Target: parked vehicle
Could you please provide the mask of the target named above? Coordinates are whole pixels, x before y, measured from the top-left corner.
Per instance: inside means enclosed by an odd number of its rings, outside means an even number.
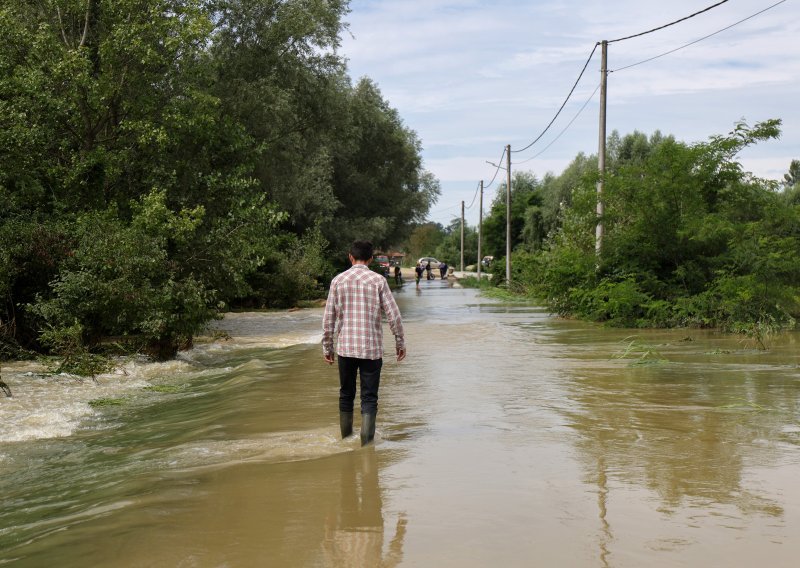
[[[487,267],[493,262],[494,258],[493,256],[484,256],[481,262],[482,266]]]
[[[422,257],[418,261],[424,268],[429,261],[430,263],[431,269],[439,269],[440,261],[433,257]]]
[[[387,256],[383,255],[375,255],[369,265],[370,269],[388,278],[390,275],[390,264]]]

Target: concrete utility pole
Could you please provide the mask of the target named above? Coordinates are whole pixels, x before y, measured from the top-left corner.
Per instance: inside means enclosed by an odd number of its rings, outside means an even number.
[[[511,209],[510,205],[511,201],[511,148],[510,144],[506,146],[507,168],[507,181],[506,204],[506,282],[511,283]]]
[[[463,272],[464,270],[464,225],[465,203],[463,200],[461,203],[461,244],[460,267],[460,271]]]
[[[603,218],[604,212],[603,195],[605,174],[606,170],[605,164],[606,154],[606,112],[607,90],[607,54],[608,42],[604,39],[601,43],[602,48],[601,55],[600,113],[599,128],[598,165],[599,176],[596,188],[597,197],[596,212],[597,219],[596,230],[596,240],[595,247],[597,257],[601,255],[603,242],[604,230]]]
[[[478,234],[478,251],[477,255],[478,259],[477,272],[479,283],[481,278],[482,260],[481,248],[482,232],[483,201],[483,180],[481,180],[480,184],[479,217]]]

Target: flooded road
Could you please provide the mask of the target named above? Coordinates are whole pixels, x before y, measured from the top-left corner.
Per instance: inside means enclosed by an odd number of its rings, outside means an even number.
[[[771,340],[766,353],[737,338],[698,330],[645,331],[617,330],[553,318],[536,306],[501,304],[436,280],[397,292],[407,333],[408,358],[400,364],[385,358],[375,445],[362,449],[357,436],[338,441],[337,370],[324,364],[319,346],[322,309],[284,313],[232,314],[219,324],[233,339],[203,344],[170,363],[130,362],[121,374],[81,382],[69,377],[42,377],[24,363],[2,369],[15,398],[0,398],[0,566],[68,566],[483,567],[796,566],[800,555],[800,336],[791,333]],[[393,341],[386,327],[388,354]]]

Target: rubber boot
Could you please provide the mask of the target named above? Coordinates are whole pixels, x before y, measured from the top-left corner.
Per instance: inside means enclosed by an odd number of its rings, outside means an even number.
[[[351,435],[353,430],[353,412],[346,412],[340,411],[340,427],[342,439],[344,439]]]
[[[360,431],[361,440],[361,445],[364,446],[373,441],[375,432],[375,428],[376,414],[368,414],[366,413],[362,414],[361,433]]]

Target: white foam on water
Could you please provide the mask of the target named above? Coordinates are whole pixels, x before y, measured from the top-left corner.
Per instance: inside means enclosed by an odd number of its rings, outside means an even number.
[[[225,332],[230,338],[226,340],[210,341],[210,338],[199,338],[196,349],[209,352],[218,351],[225,351],[243,347],[283,348],[298,345],[320,343],[321,337],[322,309],[307,309],[288,312],[246,312],[225,314],[224,319],[214,322],[210,327],[210,331]]]
[[[200,355],[211,356],[228,353],[241,349],[263,348],[270,349],[280,349],[300,345],[321,344],[322,332],[298,331],[277,336],[265,335],[260,336],[252,335],[244,337],[233,337],[227,340],[221,340],[205,343],[199,340],[193,349],[185,354],[190,358],[194,355]]]
[[[179,353],[175,359],[164,362],[155,362],[145,357],[120,359],[118,367],[113,372],[96,376],[95,380],[67,375],[50,376],[41,364],[34,362],[4,363],[2,370],[2,377],[14,394],[10,398],[0,395],[0,423],[8,426],[0,431],[0,443],[63,437],[71,435],[89,418],[102,414],[88,403],[93,400],[126,398],[145,387],[220,372],[220,367],[212,367],[202,362],[213,361],[220,355],[247,349],[269,348],[278,349],[299,345],[320,343],[321,337],[322,309],[305,309],[288,312],[255,312],[229,313],[221,320],[214,322],[210,329],[226,333],[231,338],[227,340],[214,340],[210,337],[199,337],[193,349]],[[265,367],[265,362],[254,359],[241,365],[240,371],[259,370]]]
[[[39,368],[37,372],[5,367],[3,376],[14,396],[0,398],[0,422],[10,426],[0,430],[0,443],[70,436],[82,421],[96,413],[89,402],[93,400],[121,398],[132,390],[148,385],[145,380],[129,375],[124,378],[111,374],[98,376],[95,380],[67,375],[44,375],[44,369]],[[30,369],[30,365],[24,365],[22,369]]]
[[[233,440],[198,440],[165,450],[169,457],[165,458],[160,468],[184,472],[250,462],[278,463],[316,459],[355,450],[360,448],[360,438],[356,436],[341,440],[336,432],[327,427],[313,430],[272,433],[252,438]],[[376,443],[380,440],[376,434]]]

